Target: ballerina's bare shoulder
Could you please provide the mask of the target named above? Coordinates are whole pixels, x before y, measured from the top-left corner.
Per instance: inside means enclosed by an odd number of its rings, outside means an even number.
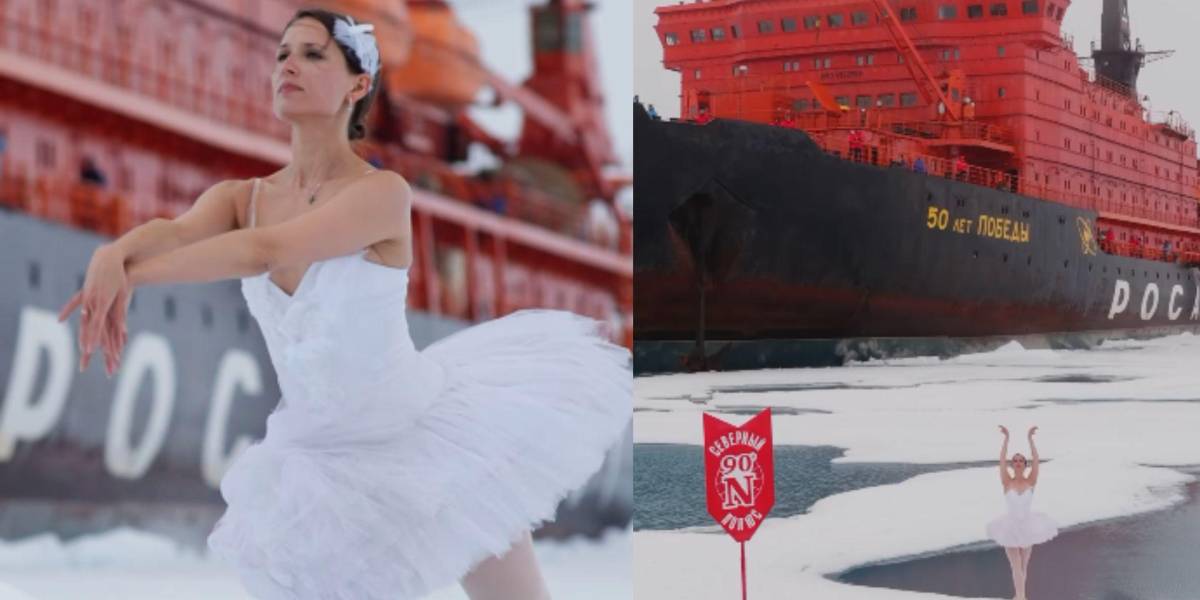
[[[322,184],[313,203],[297,197],[294,191],[283,187],[279,172],[262,177],[254,204],[254,227],[261,227],[280,223],[317,208],[334,198],[347,186],[359,177],[394,177],[403,181],[403,177],[392,171],[382,169],[375,173],[346,177],[330,180]],[[412,263],[411,238],[411,222],[407,220],[400,235],[376,243],[368,247],[367,260],[389,267],[406,268]],[[234,181],[229,189],[236,201],[239,228],[248,228],[251,222],[250,207],[254,178]],[[273,277],[277,280],[298,280],[306,269],[298,267],[280,268]]]

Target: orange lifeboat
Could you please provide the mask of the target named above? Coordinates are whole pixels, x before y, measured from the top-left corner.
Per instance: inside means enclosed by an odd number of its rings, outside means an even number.
[[[409,0],[408,13],[413,29],[413,36],[410,60],[406,63],[389,69],[386,74],[389,91],[446,107],[459,107],[472,103],[484,82],[485,73],[480,64],[478,43],[473,34],[458,21],[449,6],[443,0]]]

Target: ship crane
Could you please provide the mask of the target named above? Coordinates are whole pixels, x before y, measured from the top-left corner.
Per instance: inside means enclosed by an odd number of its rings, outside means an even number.
[[[880,19],[891,36],[896,47],[916,83],[923,98],[928,104],[943,107],[945,112],[941,117],[953,122],[961,120],[961,101],[951,101],[921,57],[887,0],[873,0],[879,12]]]

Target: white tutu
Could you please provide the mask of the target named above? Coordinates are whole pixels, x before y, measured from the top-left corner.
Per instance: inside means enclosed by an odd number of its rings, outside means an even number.
[[[211,550],[238,568],[248,591],[265,600],[361,600],[415,598],[456,581],[482,559],[505,552],[519,535],[554,515],[557,504],[598,470],[607,451],[620,439],[630,420],[632,385],[628,351],[599,337],[595,321],[561,311],[527,310],[460,331],[417,353],[412,347],[403,310],[407,273],[351,256],[315,263],[292,298],[262,276],[243,280],[243,292],[266,337],[285,398],[268,419],[266,437],[237,457],[220,484],[229,507],[208,539]]]
[[[1034,489],[1030,488],[1021,493],[1010,490],[1005,493],[1007,513],[989,522],[986,529],[989,537],[1003,547],[1009,548],[1018,547],[1028,547],[1046,542],[1057,536],[1058,528],[1054,521],[1043,513],[1031,510]]]

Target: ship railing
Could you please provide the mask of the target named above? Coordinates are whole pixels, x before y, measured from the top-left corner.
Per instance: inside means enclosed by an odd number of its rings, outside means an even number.
[[[1060,32],[1059,36],[1060,46],[1064,49],[1074,53],[1074,43],[1075,39],[1074,36],[1065,32]]]
[[[1107,254],[1167,262],[1176,262],[1187,265],[1195,265],[1200,264],[1200,251],[1190,250],[1183,250],[1175,246],[1168,249],[1160,247],[1126,241],[1105,240],[1101,239],[1098,243],[1099,248]]]
[[[29,176],[24,168],[5,161],[0,167],[0,204],[34,216],[113,237],[119,236],[136,226],[155,218],[173,219],[187,211],[191,204],[189,198],[167,199],[128,192],[109,191],[98,186],[51,175]],[[506,217],[529,223],[596,246],[628,253],[631,245],[623,243],[628,223],[601,222],[593,218],[586,208],[561,201],[536,188],[525,186],[509,177],[499,177],[490,185],[450,173],[442,173],[434,181],[424,176],[425,170],[412,177],[414,186],[473,204],[483,210],[493,210]],[[488,202],[498,197],[502,199],[494,205]]]
[[[867,142],[854,149],[847,137],[839,132],[813,133],[812,139],[825,151],[845,160],[883,167],[899,167],[914,169],[919,157],[927,174],[1052,201],[1082,209],[1195,228],[1200,227],[1200,218],[1186,209],[1193,204],[1180,202],[1176,211],[1159,209],[1129,201],[1104,198],[1090,194],[1067,191],[1057,187],[1038,184],[1012,173],[970,164],[957,166],[954,159],[926,154],[906,152],[899,154],[886,145]]]
[[[68,181],[49,176],[29,177],[22,169],[5,163],[0,169],[0,203],[24,213],[113,237],[120,235],[142,220],[150,220],[145,216],[136,215],[128,196],[107,191],[93,184]]]
[[[1004,144],[1012,144],[1012,136],[1010,130],[1006,127],[989,123],[970,121],[953,124],[938,122],[903,122],[883,123],[882,127],[895,134],[930,139],[978,140]]]
[[[1113,94],[1120,99],[1136,103],[1136,99],[1130,87],[1125,84],[1103,76],[1093,71],[1085,70],[1084,72],[1088,81],[1103,90]]]
[[[444,163],[424,157],[403,154],[380,148],[384,161],[406,177],[414,187],[471,204],[482,210],[492,211],[512,219],[538,226],[556,233],[608,249],[617,249],[623,236],[621,228],[626,226],[617,215],[617,231],[598,223],[588,211],[588,207],[559,198],[533,185],[522,182],[504,173],[496,173],[491,181],[459,173]]]
[[[1162,121],[1151,122],[1151,125],[1160,126],[1185,138],[1191,140],[1195,140],[1195,133],[1187,121],[1178,113],[1170,111]]]
[[[910,152],[896,152],[890,146],[882,144],[865,143],[856,150],[842,132],[815,133],[811,138],[827,152],[845,160],[878,166],[901,167],[912,169],[923,168],[924,173],[961,181],[981,186],[1015,192],[1019,189],[1019,178],[1010,173],[969,164],[963,165],[959,164],[953,159],[929,154]],[[921,167],[917,167],[919,158]]]
[[[244,128],[278,138],[287,138],[287,126],[273,117],[269,96],[251,93],[224,93],[182,78],[169,70],[147,66],[107,44],[95,46],[52,26],[43,27],[6,16],[6,12],[0,9],[0,47],[14,52],[91,78],[134,91],[140,94],[235,127]],[[204,81],[215,81],[211,76]]]
[[[893,121],[887,118],[887,110],[876,110],[863,113],[832,114],[825,112],[806,112],[793,116],[794,127],[808,131],[862,128],[882,130],[897,135],[927,139],[978,140],[1008,145],[1013,143],[1011,130],[1005,126],[977,121],[966,121],[952,124],[934,121]]]

